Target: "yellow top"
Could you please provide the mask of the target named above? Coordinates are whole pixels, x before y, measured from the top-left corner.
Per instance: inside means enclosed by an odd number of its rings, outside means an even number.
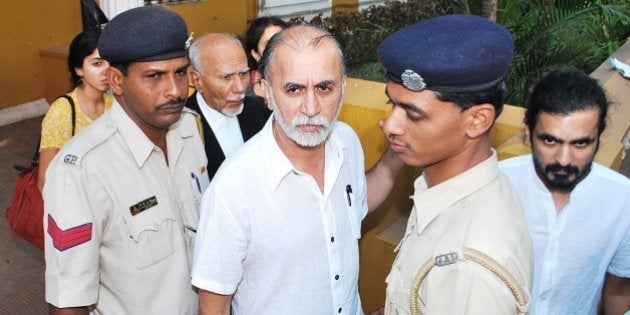
[[[71,119],[72,120],[70,105],[67,99],[63,98],[59,98],[52,103],[45,116],[42,123],[40,150],[50,148],[60,148],[71,139],[72,135]],[[76,115],[75,124],[75,134],[79,132],[85,127],[89,125],[94,121],[91,118],[84,114],[79,106],[75,106]],[[114,99],[112,95],[108,94],[104,94],[105,106],[104,112],[111,108]],[[76,105],[78,104],[77,97],[77,88],[68,94],[72,99]]]

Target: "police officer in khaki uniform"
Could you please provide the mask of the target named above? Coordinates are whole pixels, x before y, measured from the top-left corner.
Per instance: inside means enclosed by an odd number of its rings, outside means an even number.
[[[414,203],[403,240],[391,271],[387,278],[385,314],[513,314],[527,311],[532,268],[532,247],[521,211],[520,199],[508,180],[498,170],[496,153],[490,146],[489,131],[502,109],[506,75],[513,50],[513,39],[505,28],[484,18],[470,15],[448,15],[427,20],[402,29],[388,37],[379,47],[378,55],[390,78],[385,90],[394,108],[382,127],[390,142],[392,149],[406,164],[423,167],[423,175],[415,181]]]
[[[51,314],[196,314],[198,310],[197,295],[190,284],[191,257],[198,219],[198,207],[201,194],[208,183],[206,168],[207,160],[197,126],[197,116],[184,108],[188,87],[187,28],[180,15],[154,6],[133,9],[122,13],[110,21],[103,31],[98,47],[102,57],[110,61],[112,67],[107,70],[107,78],[116,99],[110,111],[72,139],[51,164],[44,189],[45,215],[46,300],[51,306]]]

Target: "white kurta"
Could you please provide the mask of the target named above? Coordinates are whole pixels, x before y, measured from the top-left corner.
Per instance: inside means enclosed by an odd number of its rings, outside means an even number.
[[[630,180],[622,175],[593,162],[591,173],[577,185],[571,193],[569,202],[562,211],[558,214],[550,192],[536,174],[531,154],[502,161],[499,167],[512,182],[522,197],[526,222],[533,241],[535,264],[532,291],[532,301],[531,314],[595,314],[601,294],[605,273],[609,272],[619,277],[630,278]]]
[[[361,222],[367,211],[363,153],[357,136],[347,125],[337,122],[325,146],[325,176],[323,194],[312,176],[295,169],[274,140],[271,118],[262,131],[246,143],[233,158],[226,160],[214,178],[202,201],[200,224],[192,277],[192,285],[208,291],[233,296],[233,314],[362,314],[358,290],[359,259],[358,250]]]

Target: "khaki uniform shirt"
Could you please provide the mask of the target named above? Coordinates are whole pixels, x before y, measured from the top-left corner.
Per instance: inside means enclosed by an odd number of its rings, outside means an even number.
[[[116,102],[111,110],[71,140],[56,157],[49,168],[44,192],[45,214],[46,301],[58,307],[89,306],[94,314],[196,314],[198,307],[197,296],[190,284],[190,271],[200,197],[208,182],[205,170],[206,158],[194,115],[185,109],[180,120],[167,132],[168,164],[163,152],[151,142]]]
[[[415,277],[422,265],[429,260],[439,262],[426,276],[420,289],[418,305],[422,314],[517,314],[517,302],[511,291],[496,275],[480,265],[463,257],[463,247],[479,251],[493,259],[514,277],[519,288],[529,293],[533,262],[531,241],[524,222],[519,197],[509,182],[497,169],[496,152],[490,158],[465,172],[429,189],[423,177],[419,177],[415,183],[414,205],[408,223],[405,235],[399,246],[399,252],[387,280],[387,309],[390,314],[410,314],[410,296]]]

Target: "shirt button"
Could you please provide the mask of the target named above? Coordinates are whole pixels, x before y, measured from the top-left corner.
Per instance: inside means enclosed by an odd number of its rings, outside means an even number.
[[[342,312],[342,308],[339,308],[338,311],[338,313],[341,313]]]
[[[334,235],[333,238],[332,236],[330,241],[333,242],[335,241]]]
[[[339,280],[339,275],[335,275],[335,280]]]

